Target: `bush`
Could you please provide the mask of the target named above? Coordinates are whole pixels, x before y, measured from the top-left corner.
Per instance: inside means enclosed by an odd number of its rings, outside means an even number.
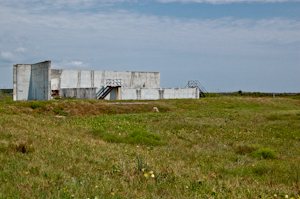
[[[133,131],[127,138],[127,142],[133,144],[137,144],[154,145],[162,145],[165,144],[160,141],[160,136],[155,134],[148,133],[140,130],[135,130],[137,131]]]
[[[33,109],[41,108],[45,108],[46,104],[45,103],[40,101],[41,102],[31,102],[29,103],[29,107],[31,107]]]
[[[277,153],[273,150],[268,148],[261,148],[256,151],[252,152],[252,156],[259,158],[268,159],[274,159],[278,158],[278,157]]]

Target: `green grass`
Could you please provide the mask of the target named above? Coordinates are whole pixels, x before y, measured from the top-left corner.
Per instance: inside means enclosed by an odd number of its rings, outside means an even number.
[[[271,198],[300,197],[300,99],[289,97],[280,98],[226,97],[219,96],[192,100],[176,100],[142,101],[149,104],[135,105],[116,105],[106,101],[65,99],[46,102],[26,101],[20,102],[0,101],[0,198],[199,198]],[[159,113],[154,111],[152,107],[158,107]]]

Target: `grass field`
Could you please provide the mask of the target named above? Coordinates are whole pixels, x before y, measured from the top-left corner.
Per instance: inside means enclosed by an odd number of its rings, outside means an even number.
[[[142,101],[144,104],[118,104],[104,101],[90,100],[58,100],[46,102],[13,102],[8,99],[0,101],[0,198],[300,198],[300,99],[287,98],[219,97],[211,97],[197,100],[176,100]],[[157,107],[159,112],[154,111],[153,107]]]

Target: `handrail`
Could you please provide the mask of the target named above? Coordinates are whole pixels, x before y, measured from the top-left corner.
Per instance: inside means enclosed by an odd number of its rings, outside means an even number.
[[[189,80],[187,85],[184,87],[193,88],[197,88],[201,91],[199,92],[202,93],[205,97],[205,93],[209,93],[208,92],[202,85],[198,80]]]
[[[96,99],[102,99],[104,95],[105,98],[107,95],[111,90],[111,88],[118,87],[123,87],[122,83],[122,79],[106,79],[106,83],[96,94]]]

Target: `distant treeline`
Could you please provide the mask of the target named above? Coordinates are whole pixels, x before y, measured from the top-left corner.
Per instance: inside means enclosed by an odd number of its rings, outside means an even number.
[[[233,92],[227,92],[213,93],[209,93],[205,94],[205,96],[210,97],[230,96],[237,96],[254,97],[271,97],[275,96],[276,97],[291,97],[293,96],[298,98],[300,97],[300,93],[273,93],[255,92],[244,92],[240,90],[241,91]]]

